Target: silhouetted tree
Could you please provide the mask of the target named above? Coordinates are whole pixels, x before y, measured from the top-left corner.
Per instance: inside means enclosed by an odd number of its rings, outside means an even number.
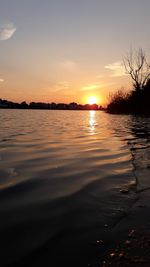
[[[150,77],[150,62],[147,62],[146,56],[145,53],[141,47],[138,51],[134,51],[131,49],[130,51],[124,59],[124,64],[126,72],[126,73],[130,75],[133,82],[133,86],[135,90],[137,92],[143,89],[147,83]]]
[[[20,108],[26,109],[27,107],[28,109],[28,103],[27,105],[26,101],[24,101],[20,104]]]
[[[75,102],[71,102],[69,105],[69,109],[72,110],[77,110],[78,108],[78,104]]]
[[[51,109],[56,109],[57,106],[55,102],[52,102],[51,105]]]

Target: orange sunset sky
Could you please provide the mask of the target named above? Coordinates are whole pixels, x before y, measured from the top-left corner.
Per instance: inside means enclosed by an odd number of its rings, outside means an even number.
[[[0,0],[0,98],[19,102],[24,101],[63,102],[68,103],[73,101],[84,104],[89,102],[89,97],[96,97],[97,104],[106,104],[108,95],[123,86],[128,90],[131,88],[131,80],[125,73],[122,60],[131,47],[136,48],[142,47],[148,54],[150,50],[150,36],[149,32],[150,18],[149,14],[150,6],[150,0],[104,0],[54,0],[45,0],[41,1],[37,0],[28,0],[24,1],[16,0]]]

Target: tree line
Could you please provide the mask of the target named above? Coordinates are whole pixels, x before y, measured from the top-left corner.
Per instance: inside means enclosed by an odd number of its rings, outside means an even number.
[[[0,99],[0,108],[18,109],[35,109],[58,110],[103,110],[102,106],[98,106],[97,104],[91,104],[93,105],[86,104],[84,105],[78,104],[74,102],[68,104],[62,103],[53,103],[55,102],[50,103],[36,102],[32,102],[28,104],[24,101],[20,103],[12,102],[13,101],[4,100]]]

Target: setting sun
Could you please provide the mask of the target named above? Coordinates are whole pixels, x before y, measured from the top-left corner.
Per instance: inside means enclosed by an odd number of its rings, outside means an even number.
[[[96,104],[97,102],[97,97],[93,96],[91,97],[89,97],[88,100],[88,104],[93,105],[91,104]]]

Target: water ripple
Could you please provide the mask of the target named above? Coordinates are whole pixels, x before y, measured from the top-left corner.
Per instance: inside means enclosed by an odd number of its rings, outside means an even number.
[[[103,112],[61,111],[5,110],[0,110],[0,122],[2,126],[0,130],[0,208],[1,220],[0,224],[1,242],[6,243],[3,247],[1,259],[4,264],[11,263],[30,253],[43,247],[48,252],[44,254],[40,249],[39,254],[42,260],[50,263],[49,256],[58,255],[65,257],[69,252],[73,257],[77,254],[78,261],[81,257],[80,252],[87,251],[87,247],[99,236],[104,238],[106,225],[113,227],[120,217],[127,213],[129,208],[136,199],[138,193],[149,189],[150,159],[150,122],[148,118],[125,116],[108,115]],[[35,264],[36,260],[34,256],[32,258]],[[18,253],[14,250],[18,246]],[[128,193],[123,195],[123,190]]]

